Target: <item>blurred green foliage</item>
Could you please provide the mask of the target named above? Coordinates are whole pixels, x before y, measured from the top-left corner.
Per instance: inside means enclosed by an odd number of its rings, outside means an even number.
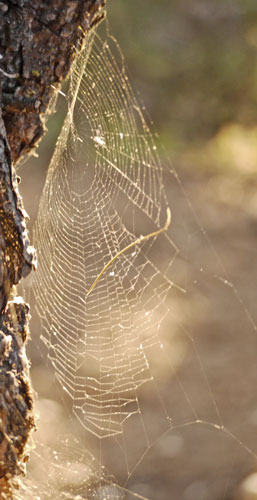
[[[224,153],[215,160],[215,152],[216,136],[219,136],[219,149],[222,149],[222,129],[226,135],[225,148],[228,141],[227,127],[237,124],[236,137],[230,134],[232,142],[236,141],[242,130],[242,140],[256,123],[257,103],[257,0],[108,0],[107,4],[111,29],[117,38],[126,57],[130,75],[135,87],[139,89],[148,110],[155,123],[168,152],[174,158],[182,161],[181,153],[185,153],[188,162],[191,152],[195,159],[199,152],[201,157],[198,164],[215,167],[229,166],[229,159],[223,162]],[[211,158],[207,158],[212,139],[211,150]],[[230,164],[233,168],[233,157]]]
[[[169,157],[176,167],[197,168],[209,169],[223,173],[227,170],[240,170],[240,174],[251,175],[256,172],[257,158],[257,60],[257,0],[107,0],[107,15],[111,32],[117,39],[124,54],[128,73],[134,89],[138,90]],[[39,147],[39,154],[44,166],[44,174],[49,163],[57,136],[67,109],[65,101],[62,97],[57,105],[57,113],[50,117],[47,125],[50,132]]]

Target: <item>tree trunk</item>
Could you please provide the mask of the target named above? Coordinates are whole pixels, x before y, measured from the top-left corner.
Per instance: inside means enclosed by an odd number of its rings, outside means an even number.
[[[18,475],[23,471],[28,452],[28,440],[31,430],[35,427],[32,392],[30,385],[28,365],[25,349],[25,345],[29,330],[28,322],[29,308],[20,297],[15,297],[15,285],[36,266],[35,252],[29,243],[25,220],[26,216],[18,190],[18,180],[14,167],[19,159],[27,155],[33,150],[45,131],[44,120],[53,107],[57,92],[64,78],[68,75],[73,61],[79,52],[88,31],[104,17],[105,0],[5,0],[0,0],[0,498],[12,498],[13,485]]]

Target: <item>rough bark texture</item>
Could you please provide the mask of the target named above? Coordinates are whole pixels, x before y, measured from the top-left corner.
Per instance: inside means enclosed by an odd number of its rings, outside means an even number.
[[[18,193],[18,189],[16,175],[12,173],[11,152],[7,140],[4,123],[1,116],[1,108],[0,111],[0,163],[1,167],[0,172],[0,313],[3,311],[7,303],[10,291],[13,285],[18,283],[22,277],[27,276],[32,268],[35,267],[35,253],[33,248],[29,246],[28,238],[25,223],[25,215],[22,204],[22,201]]]
[[[102,18],[105,0],[9,0],[6,2],[0,1],[0,42],[1,46],[0,73],[0,81],[2,85],[3,116],[14,163],[22,156],[30,152],[44,133],[44,127],[41,116],[50,110],[56,86],[67,76],[74,58],[80,49],[87,31]]]
[[[23,472],[27,454],[27,443],[31,431],[35,426],[33,412],[33,402],[29,379],[28,363],[26,358],[25,345],[29,330],[28,325],[29,308],[20,298],[12,298],[15,294],[15,285],[36,266],[35,250],[30,246],[26,229],[25,214],[19,194],[17,178],[13,166],[22,157],[30,153],[44,133],[44,122],[46,115],[50,112],[62,80],[68,75],[73,61],[82,46],[87,32],[104,17],[104,0],[0,0],[0,498],[12,498],[12,486],[16,476]]]
[[[19,297],[8,303],[7,311],[1,315],[0,322],[0,357],[1,361],[0,370],[0,466],[1,473],[0,480],[0,491],[2,499],[5,494],[7,498],[12,498],[12,487],[15,477],[23,473],[28,451],[27,444],[31,431],[35,426],[33,410],[33,402],[29,376],[29,370],[25,347],[28,331],[28,307]]]

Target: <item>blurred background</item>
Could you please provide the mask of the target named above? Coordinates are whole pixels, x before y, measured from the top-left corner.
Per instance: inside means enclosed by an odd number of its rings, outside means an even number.
[[[186,169],[190,172],[234,177],[234,192],[229,195],[226,191],[226,182],[219,195],[226,198],[226,202],[239,203],[246,202],[247,208],[255,213],[255,191],[254,180],[256,169],[257,148],[256,144],[257,74],[256,63],[257,39],[257,7],[254,0],[226,0],[213,3],[211,0],[189,0],[185,1],[161,0],[157,3],[153,0],[117,0],[108,0],[108,17],[111,30],[117,38],[124,53],[130,78],[141,97],[160,137],[160,144],[166,148],[164,159],[168,157],[174,166]],[[57,115],[51,116],[48,126],[50,132],[39,150],[40,160],[46,169],[50,160],[62,118],[59,106]],[[243,201],[244,189],[247,188],[247,199]]]
[[[257,498],[256,476],[257,468],[257,311],[256,303],[257,246],[257,4],[255,0],[111,0],[106,0],[110,29],[117,39],[124,54],[130,80],[142,99],[159,135],[157,140],[165,174],[165,183],[173,221],[170,233],[183,256],[173,274],[187,291],[186,298],[175,292],[169,297],[172,316],[166,319],[162,333],[172,370],[152,369],[161,388],[158,392],[172,416],[174,427],[173,431],[162,430],[162,420],[156,408],[156,400],[148,389],[143,396],[150,426],[160,428],[145,457],[138,462],[132,474],[124,473],[112,443],[103,446],[101,457],[104,463],[121,484],[143,498],[154,500],[252,500]],[[49,119],[47,135],[38,149],[39,159],[32,158],[18,169],[22,179],[21,190],[32,228],[47,169],[63,117],[63,105],[57,104],[57,113]],[[32,378],[37,394],[42,424],[41,437],[48,443],[69,429],[61,404],[54,402],[60,389],[54,387],[38,348],[31,344]],[[91,439],[82,437],[83,446],[87,449]],[[117,493],[108,491],[106,496],[113,499]],[[133,429],[126,432],[133,442]],[[124,490],[125,499],[135,498]]]

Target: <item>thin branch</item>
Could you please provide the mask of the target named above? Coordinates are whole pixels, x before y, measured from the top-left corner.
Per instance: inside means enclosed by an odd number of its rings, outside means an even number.
[[[158,230],[150,233],[146,235],[142,235],[134,241],[125,247],[114,256],[104,267],[93,283],[90,287],[87,293],[86,298],[92,292],[96,285],[103,275],[107,270],[119,257],[130,249],[139,244],[159,235],[167,230],[170,225],[171,221],[171,213],[169,208],[167,208],[167,217],[166,222],[164,226]]]

